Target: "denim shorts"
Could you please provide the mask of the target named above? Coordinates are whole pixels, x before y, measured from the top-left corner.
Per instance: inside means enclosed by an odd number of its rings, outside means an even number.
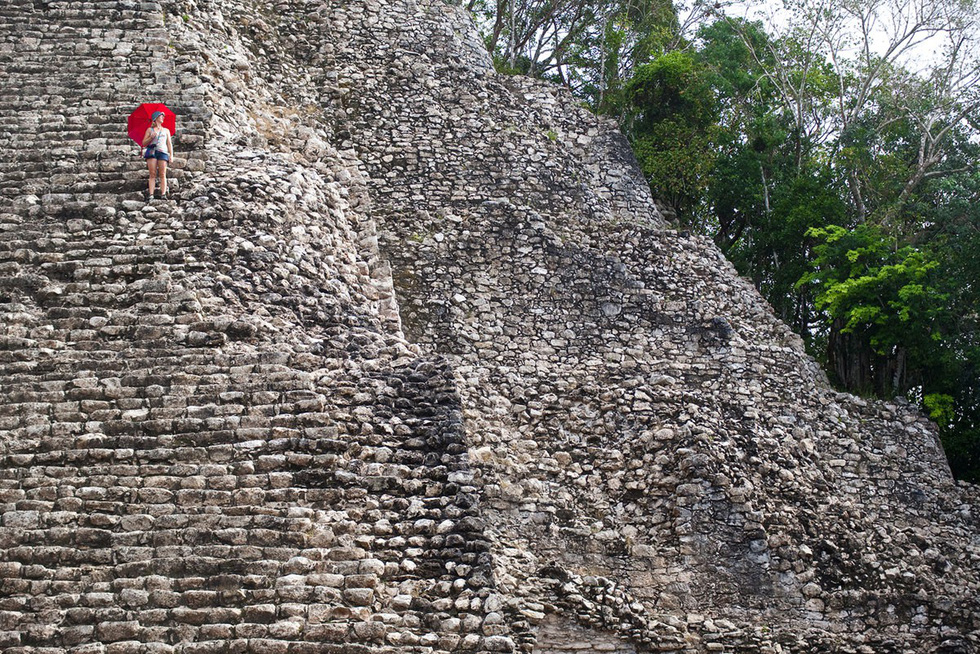
[[[149,159],[154,158],[161,161],[168,162],[170,161],[170,156],[166,153],[155,150],[148,153],[144,158]]]

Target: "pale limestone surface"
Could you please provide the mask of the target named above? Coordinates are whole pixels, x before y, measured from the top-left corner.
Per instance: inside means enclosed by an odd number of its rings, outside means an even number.
[[[495,75],[466,15],[439,0],[207,0],[66,2],[12,0],[0,7],[0,63],[3,67],[0,196],[0,646],[4,653],[376,652],[975,652],[980,625],[980,503],[976,489],[952,482],[932,425],[902,403],[871,403],[833,392],[798,340],[709,242],[670,230],[614,126],[589,115],[566,94],[545,84]],[[159,98],[178,110],[176,203],[139,200],[145,174],[122,125],[136,103]]]

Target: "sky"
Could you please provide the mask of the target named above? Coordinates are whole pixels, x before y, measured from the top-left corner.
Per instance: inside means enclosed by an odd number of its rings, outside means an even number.
[[[825,24],[834,28],[846,28],[856,37],[861,34],[860,24],[840,8],[844,6],[861,7],[869,18],[868,39],[872,52],[881,55],[901,37],[908,34],[916,20],[938,10],[945,4],[954,4],[962,8],[965,4],[975,4],[966,17],[973,25],[969,30],[973,46],[973,60],[980,54],[980,13],[975,3],[947,2],[931,0],[798,0],[792,4],[827,9],[832,19]],[[907,47],[896,61],[908,69],[923,73],[943,61],[942,53],[948,42],[948,34],[920,32],[912,34]],[[737,0],[724,5],[724,12],[728,15],[758,20],[781,31],[787,29],[790,14],[782,0]],[[853,56],[858,55],[863,38],[845,52]],[[877,12],[870,12],[870,8],[877,8]]]

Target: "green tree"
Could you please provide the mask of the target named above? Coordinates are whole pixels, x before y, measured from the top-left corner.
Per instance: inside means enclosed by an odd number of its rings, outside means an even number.
[[[766,27],[772,37],[759,45],[743,30],[743,40],[777,94],[803,140],[826,145],[830,164],[838,169],[846,183],[855,220],[892,221],[926,180],[955,173],[958,169],[947,164],[945,152],[958,127],[972,119],[980,105],[980,13],[975,0],[793,0],[779,20],[771,20]],[[913,146],[900,174],[893,168],[888,181],[901,187],[894,201],[875,208],[868,206],[866,194],[876,192],[861,173],[870,170],[859,145],[883,139],[896,122],[906,122]],[[740,22],[730,21],[737,29]]]
[[[936,249],[940,266],[939,273],[950,288],[949,310],[956,320],[952,332],[945,342],[931,374],[924,384],[927,400],[929,393],[936,395],[924,405],[937,420],[951,466],[958,477],[980,483],[980,173],[973,171],[926,181],[915,205],[921,210],[919,237]],[[976,159],[980,154],[980,146],[967,142],[964,155]]]
[[[499,72],[521,74],[552,80],[567,87],[597,112],[618,117],[621,111],[623,86],[636,69],[656,56],[684,46],[686,32],[719,3],[695,0],[688,6],[668,0],[470,0],[463,2],[452,0],[468,9],[474,16]]]
[[[655,193],[673,209],[681,219],[690,222],[706,188],[714,162],[714,129],[718,114],[715,94],[705,71],[691,54],[674,50],[639,68],[625,88],[624,98],[626,103],[625,120],[626,130],[641,167]]]
[[[833,177],[826,169],[814,166],[809,170],[783,178],[777,175],[771,180],[772,188],[768,208],[763,208],[751,217],[745,235],[728,248],[727,255],[738,268],[750,276],[756,286],[769,300],[777,314],[798,333],[812,337],[823,318],[820,307],[816,304],[812,288],[796,284],[800,277],[808,272],[813,254],[810,248],[812,230],[821,228],[846,217],[846,208],[834,183]],[[738,179],[730,182],[731,191],[736,192]],[[712,185],[712,192],[716,192],[718,183]]]
[[[846,390],[886,397],[904,393],[937,419],[953,470],[961,478],[980,479],[980,355],[977,309],[980,304],[980,264],[977,177],[977,127],[962,109],[973,106],[971,92],[952,83],[952,71],[912,72],[898,64],[904,41],[925,33],[950,35],[960,28],[927,11],[921,17],[935,22],[932,28],[908,26],[881,57],[864,54],[847,61],[844,45],[819,30],[831,28],[831,16],[812,15],[814,30],[790,29],[773,38],[758,24],[724,18],[700,30],[697,55],[712,76],[720,110],[718,148],[700,210],[716,241],[741,272],[751,278],[779,315],[804,337],[811,351],[825,361],[832,378]],[[954,70],[968,57],[950,50],[944,62]],[[873,4],[880,17],[888,3],[863,0],[851,9]],[[869,36],[858,31],[855,43]],[[961,68],[958,79],[969,78]]]
[[[623,108],[623,93],[625,82],[631,78],[638,67],[650,62],[652,58],[673,49],[679,42],[680,27],[676,10],[671,0],[620,0],[607,3],[600,23],[589,30],[571,47],[563,69],[566,83],[574,94],[582,98],[598,113],[619,116]]]
[[[699,29],[697,57],[714,87],[720,112],[714,167],[706,188],[697,224],[709,225],[713,238],[742,273],[751,278],[782,318],[801,334],[809,334],[815,322],[820,320],[808,288],[794,285],[807,270],[810,254],[806,234],[809,229],[847,221],[846,206],[841,200],[838,172],[822,163],[827,159],[822,143],[810,139],[766,72],[776,64],[766,58],[784,51],[794,51],[801,62],[810,59],[795,48],[773,45],[760,24],[722,18]],[[797,78],[808,76],[828,89],[826,70],[811,64],[808,72],[792,73]]]
[[[919,403],[937,423],[953,472],[959,478],[980,481],[980,322],[977,315],[980,273],[980,220],[974,204],[968,208],[960,195],[961,214],[944,206],[940,213],[957,214],[953,224],[934,224],[935,229],[949,233],[930,239],[924,246],[895,248],[895,240],[880,227],[864,224],[851,229],[835,226],[810,231],[816,242],[811,271],[802,277],[798,285],[812,287],[818,307],[826,313],[819,340],[825,347],[828,363],[836,382],[849,391],[886,397],[902,394]]]
[[[850,230],[837,226],[813,229],[808,234],[819,242],[814,248],[813,269],[801,278],[799,286],[812,285],[815,289],[816,306],[826,312],[827,331],[826,338],[828,359],[839,383],[851,391],[887,397],[905,393],[914,386],[921,385],[923,375],[938,357],[941,344],[952,329],[952,317],[948,308],[949,295],[939,274],[940,263],[928,252],[908,246],[896,249],[893,239],[874,226],[860,225]]]

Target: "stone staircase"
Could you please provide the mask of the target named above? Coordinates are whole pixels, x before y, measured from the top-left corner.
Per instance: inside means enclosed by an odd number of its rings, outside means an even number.
[[[126,135],[126,117],[142,101],[163,101],[171,104],[178,114],[177,162],[173,176],[179,179],[183,161],[201,156],[204,126],[183,94],[167,56],[168,42],[160,3],[124,1],[86,2],[39,2],[11,0],[0,5],[0,20],[4,27],[0,42],[0,66],[5,70],[0,108],[4,128],[0,132],[0,208],[19,196],[49,197],[57,203],[69,200],[105,205],[136,196],[145,186],[146,171],[137,146]]]
[[[253,152],[252,159],[205,170],[205,120],[196,98],[176,84],[160,3],[156,2],[7,2],[0,5],[0,117],[0,639],[3,654],[236,652],[288,653],[361,651],[479,648],[484,618],[497,605],[462,436],[459,401],[448,365],[438,358],[419,359],[373,313],[371,279],[357,252],[355,221],[325,182],[280,159]],[[178,114],[176,178],[187,193],[177,201],[144,203],[145,166],[126,134],[126,116],[140,101],[166,100]]]

